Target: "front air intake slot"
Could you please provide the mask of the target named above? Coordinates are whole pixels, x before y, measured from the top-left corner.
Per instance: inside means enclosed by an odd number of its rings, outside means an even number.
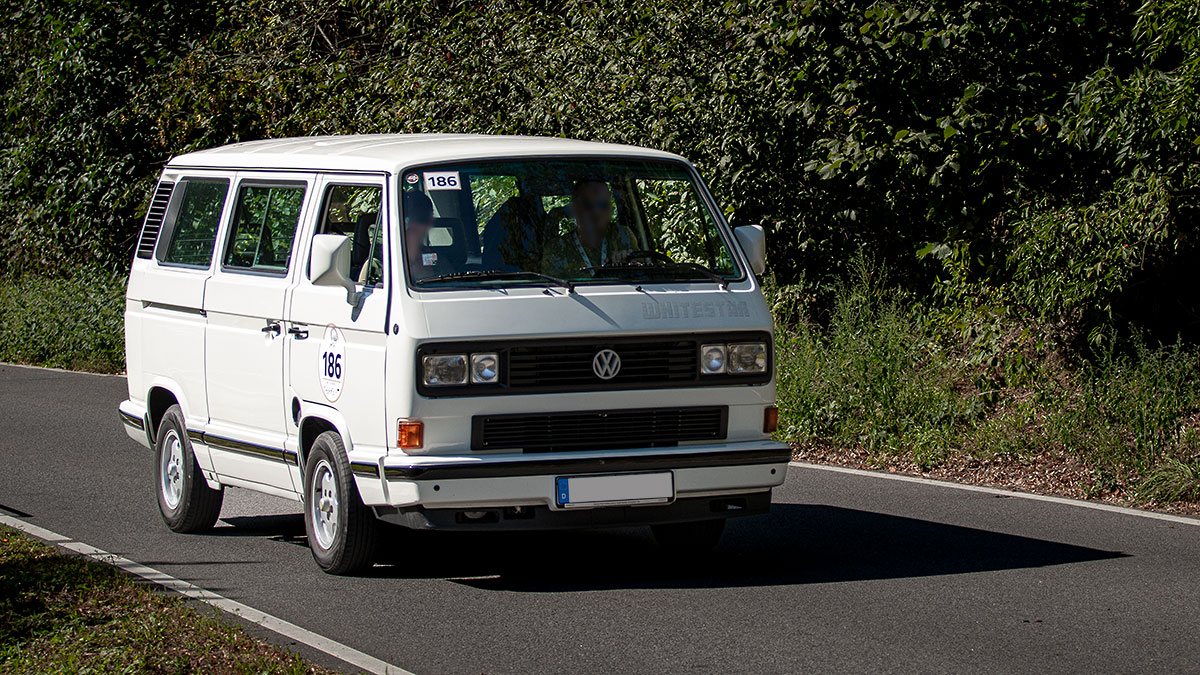
[[[472,445],[475,450],[521,449],[525,452],[539,452],[646,447],[670,447],[686,441],[722,441],[726,437],[728,409],[724,406],[663,408],[509,415],[483,415],[472,418]]]

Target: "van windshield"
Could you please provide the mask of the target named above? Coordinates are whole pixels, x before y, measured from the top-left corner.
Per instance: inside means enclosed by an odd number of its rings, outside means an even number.
[[[405,259],[410,284],[424,289],[556,284],[570,286],[589,283],[724,282],[741,276],[730,249],[687,166],[677,162],[616,159],[531,159],[441,165],[408,172],[401,177]]]

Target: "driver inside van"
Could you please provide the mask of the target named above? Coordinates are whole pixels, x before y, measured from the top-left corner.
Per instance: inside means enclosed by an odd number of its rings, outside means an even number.
[[[431,250],[428,244],[428,236],[433,224],[433,204],[428,196],[416,189],[404,193],[405,250],[411,278],[416,281],[454,272],[448,260],[440,260],[437,252]]]
[[[570,211],[574,224],[573,228],[547,241],[543,262],[543,273],[570,278],[578,277],[584,268],[624,263],[630,252],[632,238],[624,228],[613,222],[613,199],[611,190],[605,181],[597,179],[581,179],[574,184],[570,204]]]

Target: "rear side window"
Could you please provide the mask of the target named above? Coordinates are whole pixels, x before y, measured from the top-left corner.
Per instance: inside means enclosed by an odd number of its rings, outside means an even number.
[[[163,263],[204,267],[210,264],[229,185],[227,180],[209,180],[187,179],[177,183],[164,224],[169,238],[165,246],[160,245],[158,249],[158,260]]]
[[[306,190],[304,186],[242,185],[238,191],[238,200],[223,261],[224,267],[284,275],[287,270]]]

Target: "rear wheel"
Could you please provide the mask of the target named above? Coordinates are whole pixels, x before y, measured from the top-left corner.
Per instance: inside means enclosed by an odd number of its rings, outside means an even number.
[[[223,499],[223,488],[215,490],[208,486],[197,463],[189,440],[186,433],[186,427],[180,406],[172,405],[164,414],[160,422],[155,446],[156,454],[156,487],[157,499],[163,520],[172,531],[183,533],[196,533],[211,529],[219,516]]]
[[[360,572],[372,566],[378,539],[379,524],[372,511],[363,504],[352,475],[341,438],[336,432],[324,432],[316,439],[307,457],[305,476],[305,525],[311,551],[316,562],[327,573],[340,575]]]
[[[657,544],[665,551],[672,554],[699,554],[711,552],[718,544],[725,528],[725,518],[690,522],[653,525],[651,529]]]

